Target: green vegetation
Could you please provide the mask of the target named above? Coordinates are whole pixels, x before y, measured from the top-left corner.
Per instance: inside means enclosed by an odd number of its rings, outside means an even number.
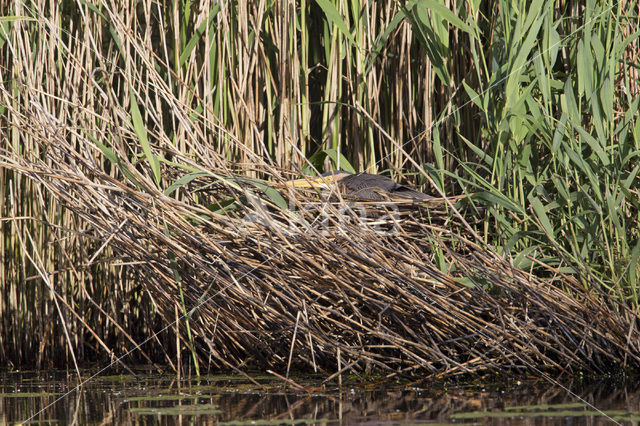
[[[612,315],[616,336],[631,336],[639,305],[640,245],[639,234],[640,104],[638,1],[466,1],[449,8],[437,0],[382,1],[320,0],[229,2],[130,2],[118,8],[81,1],[48,2],[33,0],[5,7],[0,23],[0,212],[2,231],[0,243],[0,358],[38,367],[106,359],[126,352],[157,331],[163,331],[135,354],[141,361],[190,362],[202,370],[195,353],[212,352],[217,364],[229,369],[241,364],[244,348],[263,344],[233,333],[288,323],[291,327],[266,337],[286,344],[286,353],[264,356],[270,363],[291,364],[295,330],[311,330],[306,305],[322,298],[310,286],[305,300],[287,279],[304,279],[304,270],[287,271],[287,259],[316,271],[309,280],[348,263],[332,264],[330,256],[347,256],[351,270],[324,277],[346,285],[339,294],[349,296],[351,283],[376,283],[375,292],[396,291],[385,303],[422,294],[417,288],[432,279],[477,301],[473,286],[482,287],[506,307],[521,306],[509,298],[527,283],[537,281],[584,302],[586,317]],[[468,220],[447,204],[441,223],[432,212],[401,241],[357,233],[345,241],[332,226],[330,235],[301,243],[268,223],[318,223],[302,204],[274,189],[284,180],[330,166],[386,174],[436,195],[474,194],[471,213],[482,220]],[[317,330],[359,318],[353,342],[375,329],[376,308],[369,311],[347,303],[340,321],[329,312]],[[385,357],[429,363],[435,351],[391,353],[415,331],[403,331],[378,346],[392,345]],[[575,334],[593,326],[593,346],[601,345],[600,323],[581,323],[573,309],[559,338],[575,341]],[[258,197],[273,218],[239,231]],[[309,366],[323,363],[314,340],[325,338],[311,331],[297,343],[307,345],[313,355],[297,355]],[[446,353],[446,369],[475,371],[477,361],[457,359],[458,347]],[[205,322],[195,308],[230,288],[239,293],[215,304]],[[380,262],[397,255],[400,263],[369,275],[366,259],[380,254]],[[324,341],[343,368],[357,350]],[[473,265],[452,252],[466,253],[481,248],[489,254]],[[475,323],[463,331],[456,326],[437,337],[445,340],[473,334]],[[258,307],[274,297],[284,318]],[[375,254],[347,250],[345,244],[359,246],[377,243]],[[438,270],[422,280],[411,275],[428,263]],[[573,306],[574,298],[555,305],[544,296],[538,308]],[[483,366],[522,362],[517,356],[504,363],[488,354]],[[553,356],[540,355],[545,365],[566,367]],[[221,348],[206,340],[215,331],[225,343]],[[514,283],[507,284],[510,266],[521,270]],[[504,345],[527,346],[523,335]],[[370,355],[366,364],[380,367],[383,361]],[[570,344],[563,341],[557,352],[571,354]],[[606,306],[606,315],[593,310],[598,305]],[[503,268],[488,273],[480,265]],[[241,302],[250,305],[240,318]],[[557,340],[544,343],[551,352]],[[640,350],[631,343],[623,351]],[[618,349],[605,350],[614,359]]]
[[[526,2],[520,2],[519,7],[509,8],[502,2],[496,27],[501,36],[490,56],[478,48],[472,49],[474,62],[480,64],[495,64],[489,73],[482,66],[475,69],[482,87],[499,87],[500,91],[488,90],[479,95],[465,84],[467,92],[482,115],[487,128],[467,147],[478,156],[481,167],[473,172],[498,206],[494,215],[501,239],[488,238],[505,253],[514,257],[515,265],[524,268],[535,267],[529,257],[538,259],[548,267],[577,274],[584,282],[612,291],[635,307],[638,303],[638,257],[640,250],[638,235],[638,157],[640,145],[640,118],[638,114],[638,66],[630,58],[637,52],[639,29],[632,21],[638,16],[637,4],[611,4],[592,1],[579,8],[580,16],[570,13],[569,4],[554,10],[555,2],[534,2],[526,12]]]

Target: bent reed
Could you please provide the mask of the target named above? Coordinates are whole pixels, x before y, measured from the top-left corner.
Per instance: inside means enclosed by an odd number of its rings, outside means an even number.
[[[2,55],[0,175],[3,225],[0,318],[0,356],[15,366],[77,365],[114,359],[134,348],[133,362],[169,364],[174,369],[272,370],[285,377],[294,369],[323,373],[441,378],[490,372],[614,372],[639,366],[637,200],[638,108],[638,72],[627,58],[638,54],[638,26],[624,11],[638,9],[638,2],[615,6],[536,2],[537,8],[494,2],[428,9],[424,3],[336,1],[300,1],[231,3],[181,3],[173,10],[147,0],[116,8],[85,3],[12,5],[12,18],[2,21]],[[436,198],[427,202],[354,202],[333,194],[287,189],[286,182],[329,166],[346,170],[389,171],[394,178],[414,184]],[[612,53],[589,62],[575,52],[602,51]]]
[[[232,178],[230,169],[200,172],[177,190],[184,194],[179,201],[154,187],[150,168],[128,169],[132,182],[117,181],[92,163],[98,148],[88,151],[38,128],[23,128],[49,152],[47,163],[17,157],[11,168],[27,175],[92,228],[94,235],[122,258],[135,260],[140,283],[150,294],[164,324],[180,323],[184,342],[208,367],[273,369],[280,371],[303,367],[329,375],[339,370],[359,374],[374,372],[441,377],[503,369],[528,371],[549,370],[576,372],[576,368],[603,373],[639,363],[638,330],[628,326],[631,313],[606,294],[592,291],[567,275],[554,270],[547,280],[515,268],[490,248],[478,243],[461,211],[451,207],[422,206],[411,203],[333,203],[298,193],[282,193],[283,207],[267,182]],[[223,213],[215,210],[220,200],[233,200],[234,207]],[[164,176],[171,172],[177,182],[184,170],[167,165]]]

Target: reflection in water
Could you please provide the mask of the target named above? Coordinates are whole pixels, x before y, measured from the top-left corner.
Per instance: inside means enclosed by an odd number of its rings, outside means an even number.
[[[30,373],[0,373],[0,424],[21,421],[84,423],[91,422],[128,423],[132,422],[173,424],[195,421],[199,423],[239,422],[248,424],[252,421],[260,423],[364,423],[368,424],[419,423],[464,423],[541,425],[578,422],[591,424],[610,423],[610,419],[559,387],[544,383],[487,385],[485,390],[475,386],[450,385],[447,389],[441,387],[369,384],[337,387],[334,383],[321,388],[318,381],[305,380],[304,385],[314,389],[313,395],[288,389],[271,377],[258,378],[264,390],[240,377],[214,376],[179,381],[172,377],[154,375],[97,377],[65,397],[60,397],[76,386],[78,377],[61,373],[40,374]],[[635,384],[601,383],[594,385],[569,385],[572,391],[619,422],[640,422],[640,392]]]

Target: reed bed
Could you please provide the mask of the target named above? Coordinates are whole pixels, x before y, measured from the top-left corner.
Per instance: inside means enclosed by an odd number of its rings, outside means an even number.
[[[335,372],[400,374],[440,377],[497,370],[526,371],[557,370],[575,373],[577,368],[602,373],[638,364],[640,352],[636,314],[618,305],[612,297],[590,291],[571,277],[555,272],[552,279],[542,279],[517,269],[491,249],[477,244],[462,213],[439,199],[426,206],[365,203],[353,205],[324,201],[316,196],[282,192],[288,200],[285,209],[268,199],[271,188],[267,182],[220,179],[230,170],[213,170],[195,178],[179,190],[214,200],[233,199],[238,207],[224,214],[214,213],[188,197],[180,201],[148,186],[146,191],[114,179],[91,163],[96,152],[87,151],[37,128],[24,128],[49,151],[47,162],[16,158],[11,168],[30,177],[92,227],[95,237],[111,247],[122,258],[135,259],[141,283],[150,294],[165,324],[179,323],[185,347],[191,348],[195,364],[221,368],[260,368],[289,373],[290,368],[305,367],[329,376]],[[131,174],[143,186],[144,175],[132,170]],[[263,196],[251,193],[259,182]]]
[[[138,361],[237,369],[271,369],[285,375],[299,366],[331,375],[341,372],[438,377],[490,371],[608,371],[638,366],[638,152],[638,2],[600,3],[550,2],[475,2],[430,6],[432,2],[283,1],[269,2],[175,2],[171,8],[154,1],[103,3],[0,2],[11,15],[1,20],[0,173],[3,238],[1,244],[0,357],[17,365],[67,365],[111,359],[134,348]],[[286,180],[329,167],[387,173],[440,197],[425,205],[354,203],[335,195],[286,191]]]

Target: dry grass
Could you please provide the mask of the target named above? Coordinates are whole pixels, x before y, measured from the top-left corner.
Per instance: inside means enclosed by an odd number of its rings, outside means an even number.
[[[182,201],[167,196],[144,182],[145,173],[130,171],[146,190],[115,180],[91,163],[96,148],[75,145],[41,130],[29,119],[21,127],[48,151],[48,162],[14,156],[11,167],[41,184],[53,197],[78,214],[120,258],[136,260],[143,287],[149,291],[166,325],[175,320],[177,311],[183,339],[209,366],[285,370],[303,366],[329,375],[341,369],[359,374],[377,370],[394,374],[445,376],[494,370],[559,370],[573,373],[578,369],[601,372],[638,365],[640,350],[636,315],[619,306],[605,294],[599,294],[552,270],[548,280],[514,269],[507,260],[477,243],[457,214],[437,212],[445,207],[390,206],[375,203],[350,205],[324,202],[312,195],[287,194],[289,206],[284,210],[271,204],[267,196],[246,183],[213,178],[214,173],[225,175],[230,170],[214,170],[178,189],[186,194]],[[238,208],[226,214],[216,214],[205,208],[208,199],[218,200],[235,198]],[[193,202],[193,194],[200,194],[200,203]]]

